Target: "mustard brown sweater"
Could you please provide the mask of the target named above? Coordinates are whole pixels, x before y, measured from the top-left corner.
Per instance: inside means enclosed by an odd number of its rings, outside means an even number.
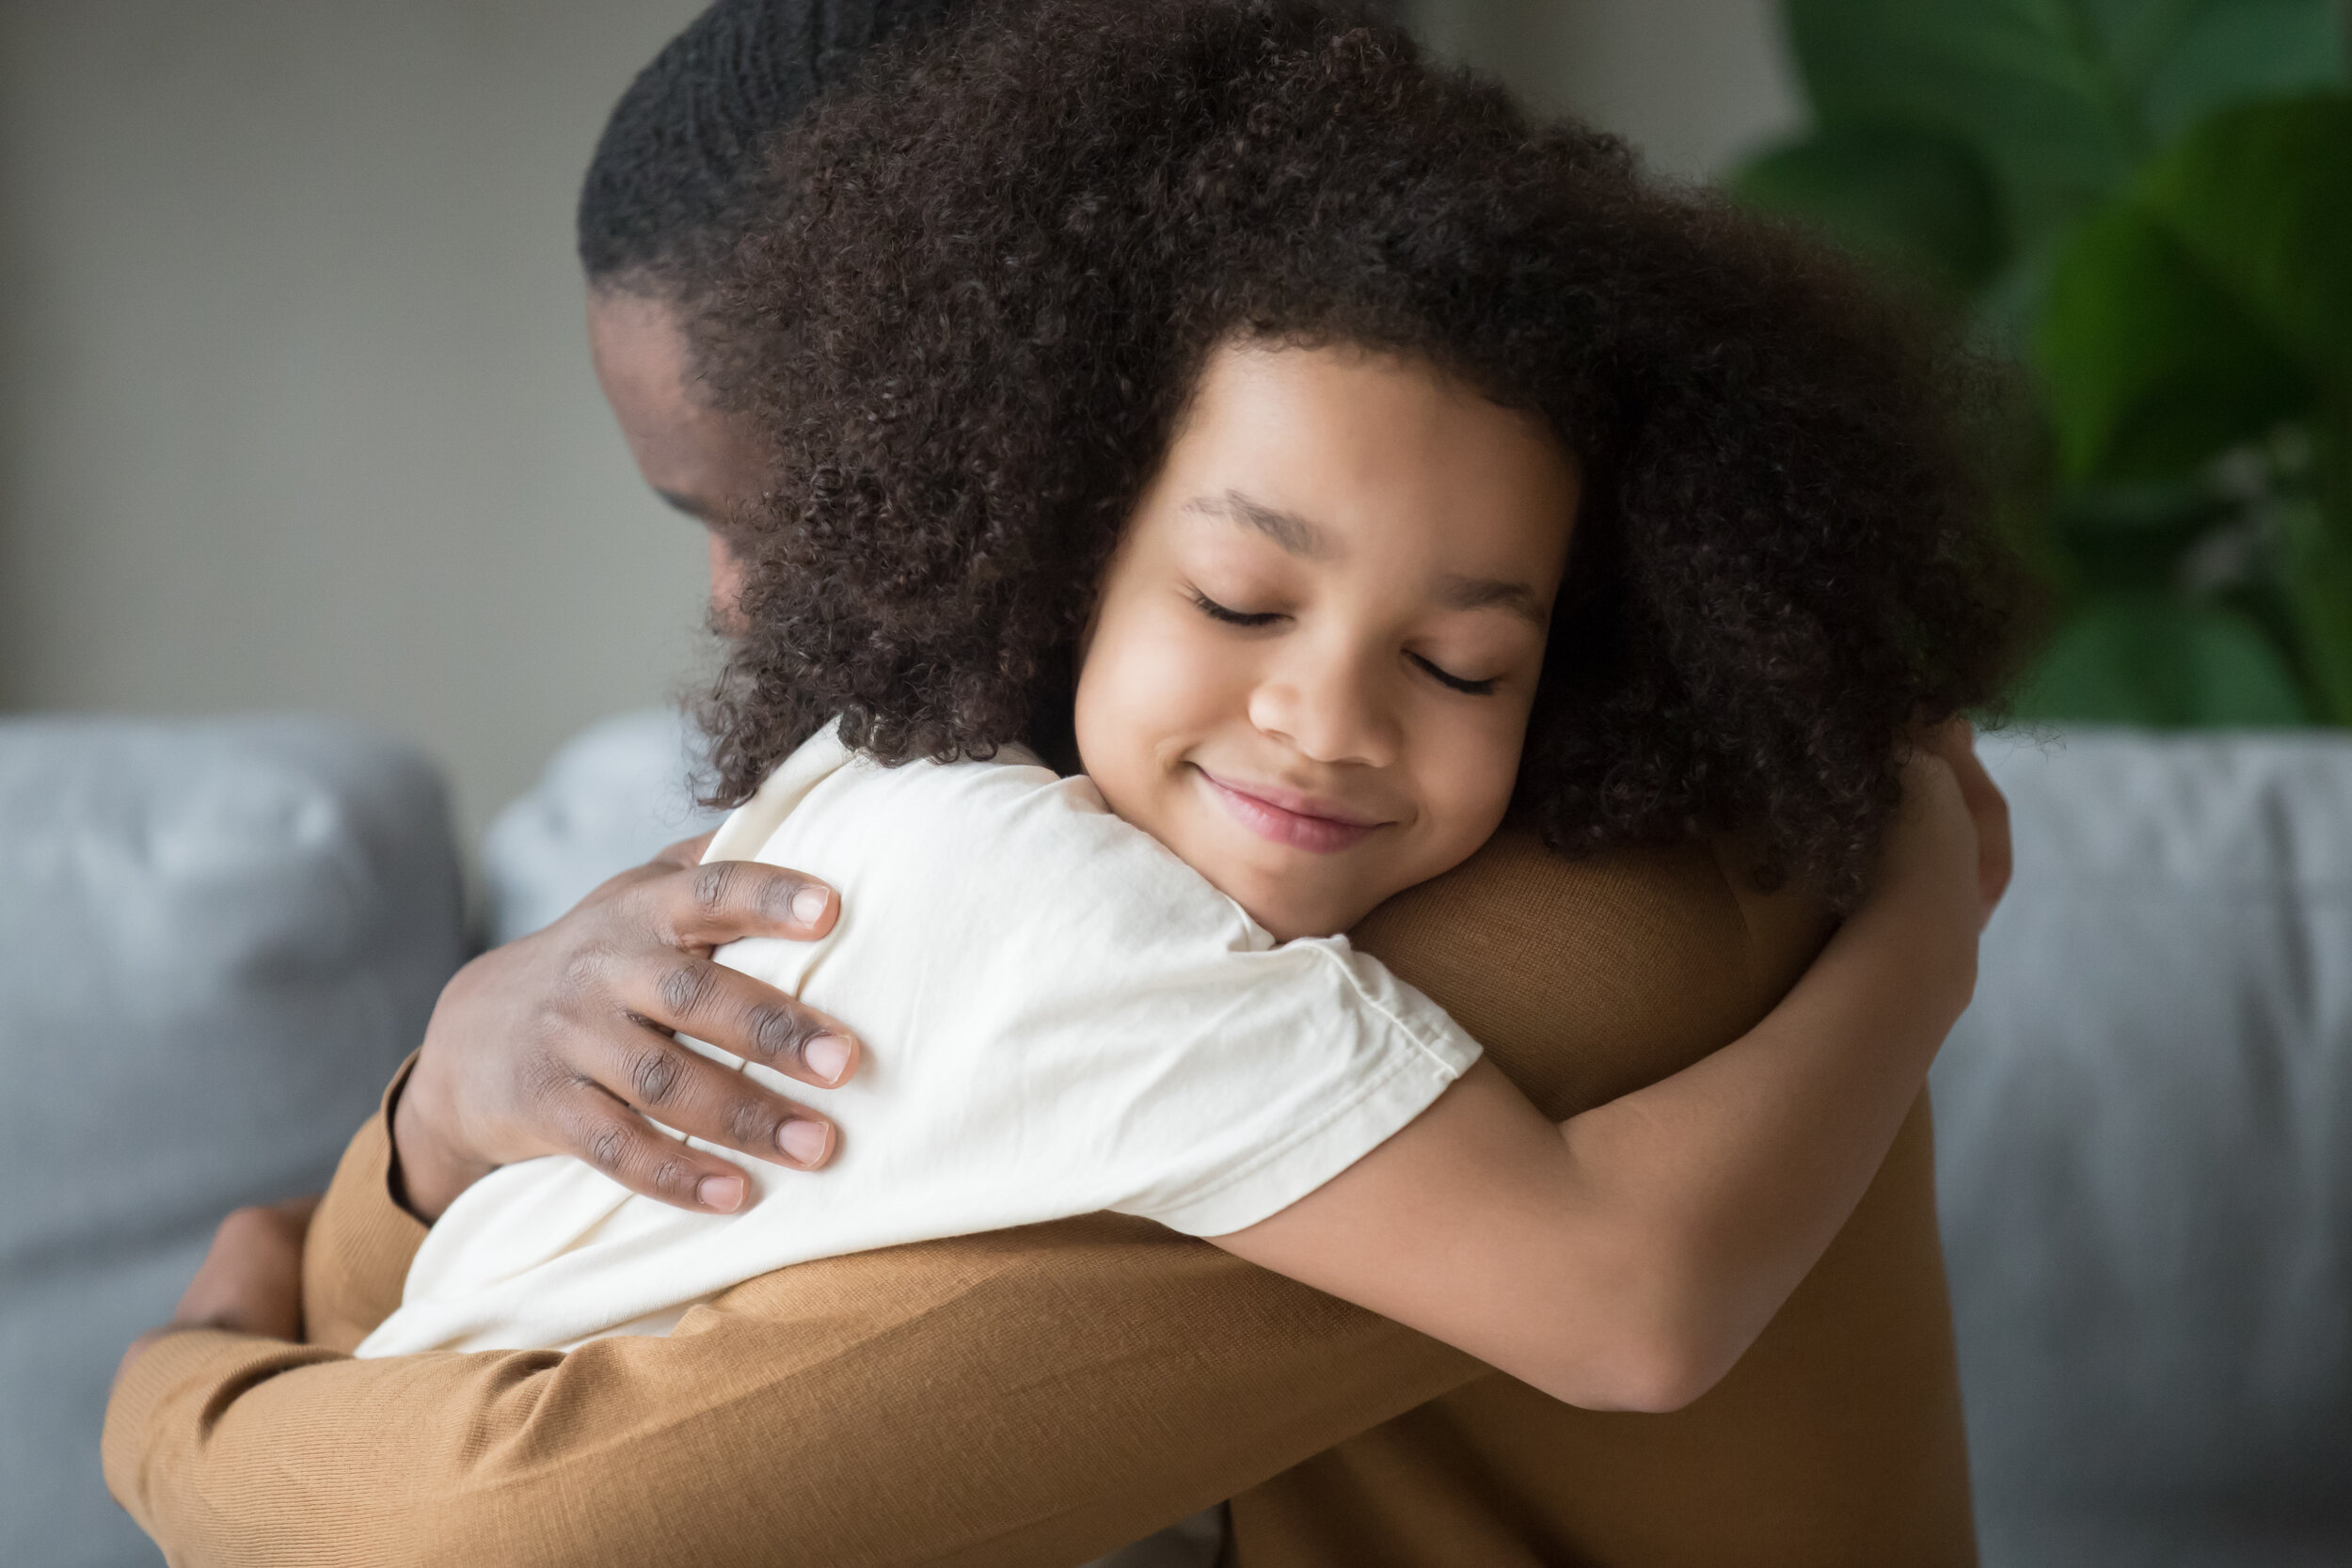
[[[1430,1339],[1144,1222],[1103,1215],[807,1263],[752,1280],[691,1313],[670,1338],[601,1339],[572,1353],[510,1352],[352,1361],[347,1351],[394,1307],[422,1228],[389,1198],[389,1137],[380,1114],[354,1138],[310,1234],[305,1283],[310,1345],[199,1330],[164,1338],[135,1360],[114,1393],[103,1445],[109,1486],[176,1565],[707,1565],[1073,1564],[1227,1497],[1241,1568],[1374,1568],[1409,1564],[1965,1568],[1976,1560],[1947,1305],[1934,1220],[1931,1133],[1923,1097],[1851,1221],[1739,1367],[1707,1397],[1674,1416],[1599,1415],[1558,1404]],[[1569,863],[1507,833],[1463,867],[1375,911],[1356,940],[1451,1010],[1548,1115],[1561,1118],[1677,1070],[1753,1025],[1817,952],[1826,925],[1799,895],[1755,894],[1728,847],[1623,852]]]

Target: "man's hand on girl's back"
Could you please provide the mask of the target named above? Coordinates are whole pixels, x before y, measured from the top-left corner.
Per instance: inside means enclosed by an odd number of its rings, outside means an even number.
[[[850,1031],[782,992],[712,961],[713,949],[746,936],[814,940],[832,930],[840,900],[822,882],[779,867],[746,862],[700,863],[708,836],[675,844],[647,863],[612,879],[548,927],[474,958],[444,989],[392,1116],[396,1186],[410,1212],[431,1223],[470,1184],[500,1165],[549,1153],[579,1157],[633,1191],[691,1211],[731,1212],[743,1206],[749,1184],[736,1164],[667,1135],[648,1119],[755,1158],[805,1170],[820,1166],[833,1155],[836,1134],[829,1119],[677,1043],[672,1032],[688,1035],[814,1087],[835,1086],[856,1072],[860,1048]]]

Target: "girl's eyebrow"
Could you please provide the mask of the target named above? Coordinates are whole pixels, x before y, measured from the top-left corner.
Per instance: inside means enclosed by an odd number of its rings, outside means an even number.
[[[1449,576],[1438,581],[1438,599],[1446,608],[1465,610],[1490,608],[1501,608],[1525,620],[1541,629],[1549,627],[1549,618],[1541,600],[1531,586],[1525,582]]]
[[[1268,505],[1234,489],[1229,489],[1221,496],[1200,496],[1185,503],[1182,511],[1226,518],[1257,530],[1290,554],[1310,560],[1327,559],[1337,553],[1325,531],[1302,516]]]

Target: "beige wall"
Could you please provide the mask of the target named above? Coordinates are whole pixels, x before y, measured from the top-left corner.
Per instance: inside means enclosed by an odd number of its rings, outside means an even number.
[[[597,398],[582,348],[570,202],[602,116],[631,74],[698,6],[682,0],[5,0],[0,10],[0,696],[10,707],[183,713],[288,707],[343,712],[422,742],[449,765],[469,826],[525,784],[554,742],[599,714],[659,700],[698,655],[700,539],[644,495]]]
[[[1771,0],[1408,0],[1408,11],[1438,48],[1500,73],[1533,104],[1577,114],[1629,138],[1660,173],[1698,179],[1720,171],[1731,159],[1793,126],[1800,111],[1778,33],[1778,7]]]
[[[421,741],[449,767],[468,830],[523,786],[553,743],[596,716],[661,699],[707,657],[699,628],[700,542],[642,493],[597,399],[581,345],[569,227],[572,194],[602,117],[633,71],[698,7],[686,0],[0,0],[0,705],[184,714],[290,706],[344,713]],[[1423,22],[1443,48],[1503,65],[1522,89],[1632,135],[1671,172],[1700,173],[1789,114],[1762,0],[1423,0]]]

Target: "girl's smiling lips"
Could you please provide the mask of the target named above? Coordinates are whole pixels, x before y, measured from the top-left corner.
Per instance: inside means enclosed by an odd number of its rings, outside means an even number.
[[[1245,785],[1226,780],[1195,764],[1196,768],[1228,813],[1249,831],[1269,841],[1319,853],[1333,853],[1355,847],[1387,822],[1363,816],[1325,799],[1304,795],[1275,785],[1252,783]]]

